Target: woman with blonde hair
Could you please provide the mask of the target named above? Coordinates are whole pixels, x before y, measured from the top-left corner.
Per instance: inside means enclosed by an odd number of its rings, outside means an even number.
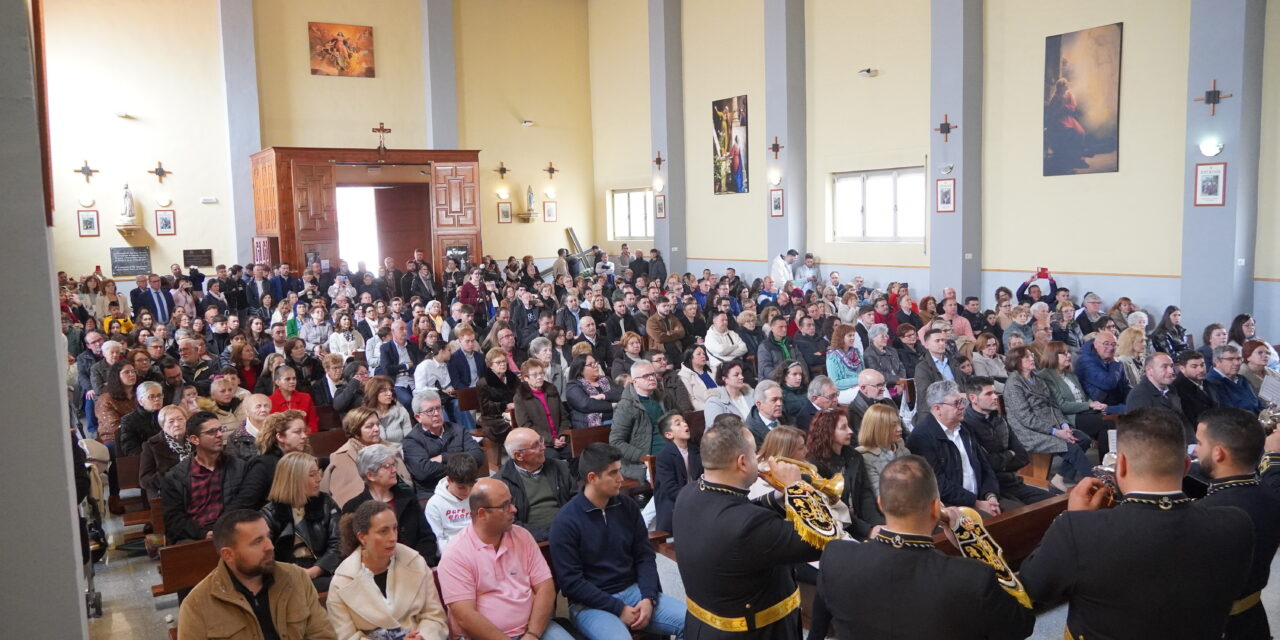
[[[631,331],[625,331],[619,339],[620,354],[614,360],[610,370],[610,375],[615,378],[620,375],[628,373],[632,365],[640,360],[644,344],[644,338],[638,333]]]
[[[1139,385],[1144,378],[1143,368],[1147,350],[1148,340],[1144,331],[1137,327],[1132,326],[1121,333],[1117,341],[1116,359],[1123,364],[1126,377],[1131,388]]]
[[[793,426],[782,425],[775,428],[768,433],[757,452],[757,461],[763,463],[773,458],[784,457],[796,460],[804,460],[806,455],[806,433]],[[775,490],[764,479],[757,479],[749,491],[749,498],[753,499]]]
[[[873,404],[866,410],[859,428],[857,452],[861,454],[864,460],[871,490],[875,496],[879,497],[879,477],[884,468],[894,460],[909,454],[903,441],[902,424],[898,414],[891,406],[883,404]]]
[[[341,507],[365,489],[364,480],[357,468],[356,462],[358,454],[364,447],[376,444],[385,444],[381,436],[381,426],[379,416],[374,410],[361,406],[353,407],[344,417],[342,427],[349,440],[331,454],[321,481],[321,490],[331,496],[335,502]],[[401,454],[397,451],[396,459],[398,476],[407,480],[410,476]]]
[[[1107,314],[1115,323],[1118,330],[1122,331],[1128,328],[1128,316],[1138,309],[1130,298],[1122,296],[1118,298],[1111,308],[1109,309]]]
[[[448,635],[446,615],[438,594],[433,573],[424,557],[417,551],[399,541],[397,514],[389,504],[370,499],[340,520],[342,549],[347,555],[338,567],[330,584],[326,607],[337,638],[344,640],[359,640],[375,636],[377,631],[395,629],[410,635],[397,637],[418,640],[444,640]]]
[[[1012,321],[1008,326],[1004,328],[1003,339],[1006,353],[1014,347],[1010,344],[1010,340],[1013,335],[1021,335],[1024,344],[1031,344],[1034,340],[1034,334],[1031,327],[1032,317],[1031,308],[1027,305],[1018,305],[1008,313]]]
[[[300,451],[285,454],[276,465],[266,505],[261,508],[270,530],[276,561],[297,565],[305,569],[318,593],[327,591],[331,577],[341,561],[338,528],[340,510],[332,498],[320,491],[321,475],[317,461],[312,455]]]

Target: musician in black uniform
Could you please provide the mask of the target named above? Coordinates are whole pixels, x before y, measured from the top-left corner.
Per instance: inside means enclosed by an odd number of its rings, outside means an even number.
[[[1204,639],[1221,637],[1229,612],[1249,574],[1253,545],[1253,523],[1243,510],[1195,503],[1179,490],[1189,464],[1181,416],[1164,409],[1144,408],[1118,417],[1115,481],[1123,496],[1115,508],[1101,510],[1110,493],[1098,478],[1084,478],[1069,495],[1068,509],[1051,524],[1037,550],[1022,562],[1020,576],[1029,594],[1037,603],[1050,604],[1069,600],[1066,637],[1093,640],[1116,638]]]
[[[1226,407],[1215,407],[1203,411],[1198,417],[1196,456],[1203,474],[1210,479],[1208,495],[1200,501],[1206,505],[1239,507],[1251,516],[1254,530],[1252,568],[1231,610],[1224,637],[1233,640],[1266,640],[1271,637],[1266,612],[1260,600],[1261,591],[1267,584],[1273,559],[1280,543],[1280,495],[1260,485],[1257,469],[1264,450],[1264,432],[1256,416],[1244,410]],[[1280,475],[1280,468],[1269,467],[1266,475]]]
[[[718,417],[701,438],[701,450],[704,478],[685,487],[677,497],[673,518],[673,533],[680,546],[679,570],[686,591],[688,612],[685,623],[686,640],[729,639],[799,639],[801,632],[799,609],[800,596],[790,565],[819,559],[820,549],[805,542],[785,516],[777,491],[752,501],[747,499],[748,489],[759,476],[754,438],[738,417],[727,414]],[[776,481],[790,487],[801,480],[800,470],[793,465],[774,461],[770,470]]]
[[[1034,615],[998,584],[993,568],[968,558],[948,556],[935,549],[931,536],[940,519],[953,510],[943,510],[935,475],[925,458],[909,455],[891,462],[881,473],[879,504],[887,522],[867,543],[834,542],[827,545],[821,560],[820,592],[831,610],[840,638],[921,639],[1023,639],[1033,632]]]

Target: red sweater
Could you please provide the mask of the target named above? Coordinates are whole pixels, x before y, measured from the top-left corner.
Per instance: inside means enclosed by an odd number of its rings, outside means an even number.
[[[294,392],[288,401],[284,399],[281,390],[277,389],[270,397],[272,405],[271,413],[278,413],[293,409],[305,412],[308,432],[313,433],[318,432],[318,417],[313,400],[309,394],[302,392]]]

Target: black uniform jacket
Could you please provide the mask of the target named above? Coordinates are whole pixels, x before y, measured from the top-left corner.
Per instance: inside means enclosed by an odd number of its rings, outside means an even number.
[[[703,480],[686,486],[677,497],[673,519],[673,532],[680,545],[679,569],[688,601],[720,619],[745,619],[749,634],[721,630],[704,622],[691,612],[686,615],[685,638],[691,640],[743,638],[763,639],[800,637],[800,619],[798,605],[777,621],[757,627],[756,615],[794,596],[798,599],[792,564],[820,558],[820,550],[803,541],[783,515],[782,506],[773,500],[774,492],[754,501],[748,500],[746,490]]]
[[[1071,637],[1098,640],[1139,638],[1200,639],[1221,637],[1232,602],[1237,599],[1250,571],[1253,543],[1253,524],[1244,510],[1193,503],[1183,494],[1129,494],[1113,509],[1063,512],[1050,526],[1037,550],[1021,563],[1020,577],[1033,600],[1044,605],[1069,600],[1067,624]]]
[[[819,590],[832,613],[839,638],[921,639],[947,638],[951,640],[1020,639],[1028,637],[1034,628],[1034,614],[1020,604],[999,585],[991,568],[975,560],[946,555],[935,549],[931,537],[898,533],[883,529],[866,543],[839,541],[828,544],[822,555]]]

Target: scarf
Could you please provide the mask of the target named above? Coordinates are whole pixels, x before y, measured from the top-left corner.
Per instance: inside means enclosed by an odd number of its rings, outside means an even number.
[[[183,442],[173,439],[165,432],[164,439],[171,451],[178,455],[180,462],[187,460],[191,454],[191,446],[189,442]]]
[[[781,340],[774,338],[770,334],[769,340],[779,347],[783,354],[785,359],[792,359],[792,356],[789,347],[785,338]]]
[[[852,347],[848,349],[848,353],[844,353],[838,350],[835,351],[839,355],[843,365],[851,371],[860,371],[862,366],[861,359],[861,355],[857,348]]]
[[[602,375],[594,384],[583,378],[578,379],[587,391],[589,396],[597,393],[606,394],[610,391],[611,387],[607,376]],[[586,416],[588,426],[599,426],[603,424],[603,413],[588,413]]]

